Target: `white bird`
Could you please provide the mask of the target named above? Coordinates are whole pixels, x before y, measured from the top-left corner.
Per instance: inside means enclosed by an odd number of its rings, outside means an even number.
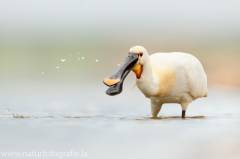
[[[123,64],[114,74],[109,77],[104,79],[104,83],[111,87],[105,92],[109,95],[115,95],[121,93],[122,89],[122,84],[124,80],[128,73],[132,70],[136,75],[136,85],[145,96],[151,100],[151,108],[152,116],[156,118],[161,108],[164,103],[177,103],[181,104],[182,110],[182,118],[185,118],[185,113],[187,109],[189,104],[196,99],[203,97],[207,97],[208,93],[207,86],[207,77],[202,66],[200,62],[197,58],[192,55],[185,53],[176,52],[168,53],[155,53],[150,56],[145,48],[141,46],[133,46],[130,50],[128,55],[125,60]]]

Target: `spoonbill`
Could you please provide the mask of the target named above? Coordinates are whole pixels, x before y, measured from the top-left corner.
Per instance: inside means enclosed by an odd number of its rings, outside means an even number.
[[[119,69],[115,71],[112,75],[104,79],[103,83],[110,87],[105,93],[111,96],[119,94],[122,92],[122,86],[124,80],[131,70],[136,74],[136,84],[139,89],[145,96],[151,100],[151,108],[152,116],[156,118],[161,108],[164,103],[177,103],[181,105],[182,109],[182,118],[185,118],[185,114],[189,104],[190,103],[198,98],[207,97],[208,93],[207,86],[207,77],[204,70],[202,65],[198,59],[192,55],[185,53],[178,52],[166,53],[155,53],[149,56],[148,52],[144,47],[140,46],[133,46],[130,50],[124,62]]]

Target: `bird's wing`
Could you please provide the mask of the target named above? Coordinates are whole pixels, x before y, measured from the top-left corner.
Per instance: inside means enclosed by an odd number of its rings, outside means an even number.
[[[202,65],[199,60],[195,57],[191,55],[187,56],[185,56],[184,64],[186,71],[186,75],[189,83],[189,87],[190,93],[194,98],[203,97],[207,97],[207,91],[208,93],[207,86],[207,77],[204,70]]]

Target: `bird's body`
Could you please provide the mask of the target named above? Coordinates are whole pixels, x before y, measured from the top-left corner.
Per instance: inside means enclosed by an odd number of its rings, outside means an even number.
[[[120,93],[122,88],[122,83],[127,75],[129,70],[132,70],[136,75],[136,83],[141,92],[148,98],[150,98],[151,104],[152,116],[156,117],[164,103],[177,103],[181,104],[182,108],[182,117],[185,118],[185,112],[190,102],[198,98],[207,97],[208,92],[207,89],[207,77],[202,66],[200,62],[197,58],[192,55],[185,53],[176,52],[172,53],[156,53],[149,56],[147,51],[144,47],[140,46],[135,46],[130,49],[129,54],[126,59],[123,67],[116,71],[111,77],[104,80],[104,83],[110,86],[109,94],[107,90],[107,94],[111,95],[115,95]]]
[[[186,111],[189,103],[194,100],[198,98],[207,96],[207,78],[203,68],[201,64],[197,58],[189,54],[185,53],[173,52],[175,53],[156,53],[149,56],[149,60],[146,60],[151,64],[149,65],[145,63],[146,67],[143,67],[142,75],[140,79],[136,79],[136,83],[138,87],[146,97],[151,99],[152,115],[156,117],[161,108],[164,103],[177,103],[181,104],[183,110]]]

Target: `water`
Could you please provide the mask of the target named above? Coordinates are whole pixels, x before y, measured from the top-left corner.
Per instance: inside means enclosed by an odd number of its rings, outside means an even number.
[[[239,150],[240,146],[240,114],[239,99],[240,91],[222,90],[218,90],[210,89],[208,98],[199,99],[191,103],[186,113],[187,119],[181,119],[181,106],[176,104],[167,104],[163,106],[158,118],[151,118],[150,101],[144,97],[136,87],[132,91],[130,86],[125,86],[122,94],[114,97],[107,96],[104,92],[107,87],[105,86],[98,87],[90,84],[85,85],[75,85],[70,83],[66,88],[65,84],[60,87],[46,86],[48,91],[43,88],[39,88],[35,99],[28,98],[20,89],[9,97],[7,88],[0,92],[2,109],[0,116],[1,131],[0,144],[1,151],[72,151],[70,150],[79,151],[83,150],[87,152],[89,158],[102,158],[102,156],[107,159],[116,158],[143,159],[148,158],[189,159],[216,158],[220,159],[227,158],[239,158],[240,154]],[[90,86],[96,91],[90,91]],[[5,110],[9,108],[9,112]]]
[[[60,60],[63,62],[67,61],[66,60],[66,57],[64,57]]]

